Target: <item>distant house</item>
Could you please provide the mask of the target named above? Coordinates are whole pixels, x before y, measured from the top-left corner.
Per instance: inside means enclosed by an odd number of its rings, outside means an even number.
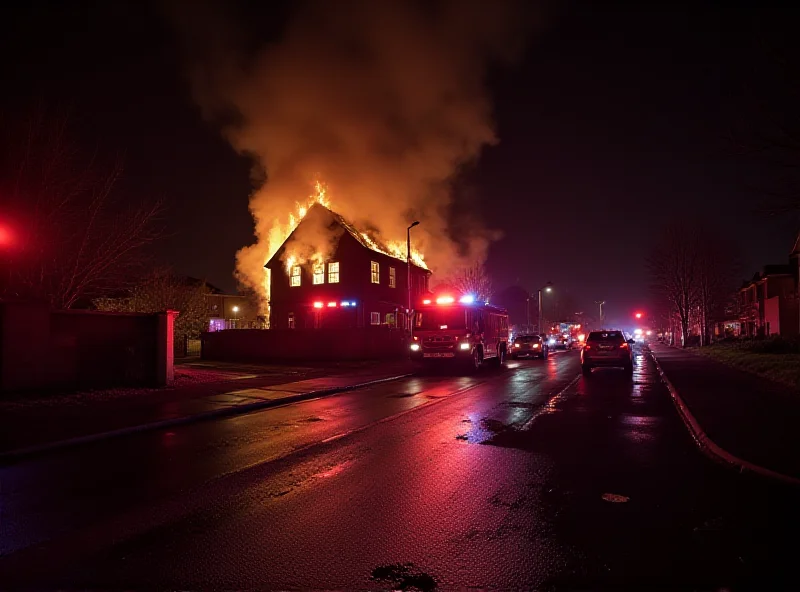
[[[797,336],[800,331],[800,304],[798,300],[798,258],[800,254],[800,238],[799,236],[790,256],[790,263],[785,265],[768,265],[741,286],[738,295],[739,320],[741,335],[749,337],[778,335],[787,336]]]
[[[264,322],[258,317],[258,306],[254,299],[242,295],[228,294],[210,285],[211,291],[205,297],[207,307],[208,325],[207,330],[211,332],[230,329],[248,329],[263,328]]]
[[[408,299],[407,268],[406,259],[393,256],[368,233],[363,233],[339,215],[320,204],[313,205],[298,226],[265,266],[270,270],[270,329],[350,328],[373,327],[404,327]],[[311,230],[323,232],[331,244],[330,252],[324,261],[291,263],[289,250],[296,237]],[[411,292],[415,302],[429,291],[430,271],[411,263]]]

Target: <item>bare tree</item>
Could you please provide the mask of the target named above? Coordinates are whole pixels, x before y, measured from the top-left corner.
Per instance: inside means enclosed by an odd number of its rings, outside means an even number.
[[[92,302],[99,311],[153,313],[168,310],[176,310],[180,313],[175,321],[174,330],[174,342],[178,348],[186,338],[197,338],[203,330],[207,330],[208,316],[208,305],[206,296],[212,292],[206,283],[177,275],[168,270],[160,269],[150,273],[128,293],[115,297],[105,297],[96,299]]]
[[[677,319],[680,329],[683,345],[687,345],[691,325],[699,327],[701,345],[710,344],[713,324],[724,316],[725,306],[733,292],[738,271],[740,267],[738,250],[733,242],[715,232],[711,223],[696,222],[675,222],[668,226],[647,260],[653,284],[654,295],[656,299],[655,308],[666,322]]]
[[[71,138],[68,116],[39,109],[31,118],[6,127],[5,147],[0,158],[0,205],[15,233],[15,248],[5,254],[7,272],[0,297],[46,301],[54,308],[71,308],[81,301],[127,287],[142,269],[144,250],[163,234],[157,222],[162,209],[159,201],[130,204],[124,202],[118,190],[122,167],[120,158],[105,163],[97,154],[85,155]]]
[[[452,276],[449,282],[459,294],[473,294],[480,302],[489,301],[493,293],[491,279],[484,265],[480,264],[476,264],[461,269]]]
[[[738,251],[732,243],[720,236],[697,233],[693,233],[696,252],[696,306],[702,346],[711,343],[713,323],[724,316],[725,306],[733,292],[738,271],[740,267],[739,262]]]
[[[678,317],[683,344],[684,348],[688,342],[691,312],[698,300],[698,293],[696,281],[698,260],[695,238],[685,225],[674,223],[666,228],[658,243],[654,247],[647,260],[655,295]]]

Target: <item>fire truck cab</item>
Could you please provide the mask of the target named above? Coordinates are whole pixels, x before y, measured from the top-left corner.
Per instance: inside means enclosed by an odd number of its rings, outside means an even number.
[[[505,362],[508,349],[509,333],[508,315],[506,310],[484,303],[477,302],[473,296],[467,295],[457,299],[451,296],[440,296],[434,299],[424,299],[415,314],[413,336],[410,345],[410,359],[419,362],[447,362],[460,361],[477,370],[485,363],[491,362],[499,366]]]

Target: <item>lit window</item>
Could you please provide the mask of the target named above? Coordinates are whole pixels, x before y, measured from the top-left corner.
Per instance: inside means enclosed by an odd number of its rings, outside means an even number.
[[[371,282],[375,284],[380,284],[379,269],[379,263],[371,260]]]
[[[320,263],[318,264],[314,264],[313,269],[313,285],[324,284],[324,263]]]
[[[370,319],[371,325],[380,325],[381,323],[381,316],[379,312],[371,312],[370,315]]]
[[[396,288],[396,268],[394,267],[389,267],[389,278],[388,282],[390,288]]]
[[[328,265],[328,283],[339,283],[339,262],[329,262]]]
[[[395,316],[393,313],[389,313],[385,315],[385,321],[388,326],[394,326],[395,322]]]
[[[288,316],[288,328],[291,329],[295,329],[295,316],[293,312],[290,312]]]
[[[292,266],[291,270],[290,285],[293,287],[297,287],[301,285],[301,266]]]

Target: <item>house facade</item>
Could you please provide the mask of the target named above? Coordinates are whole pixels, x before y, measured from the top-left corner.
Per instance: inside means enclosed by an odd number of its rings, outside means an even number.
[[[318,204],[313,206],[292,234],[266,265],[270,272],[270,312],[269,325],[271,329],[301,329],[389,327],[405,327],[408,298],[408,268],[405,260],[389,255],[372,238],[364,236],[339,215]],[[305,262],[290,265],[287,250],[295,233],[302,232],[303,225],[312,225],[316,228],[323,228],[333,237],[337,237],[331,254],[321,263]],[[411,284],[412,302],[416,302],[429,292],[430,271],[411,263]]]
[[[767,265],[761,272],[756,274],[739,289],[738,298],[740,334],[746,337],[780,335],[788,337],[798,335],[800,327],[798,320],[797,277],[797,265]]]

